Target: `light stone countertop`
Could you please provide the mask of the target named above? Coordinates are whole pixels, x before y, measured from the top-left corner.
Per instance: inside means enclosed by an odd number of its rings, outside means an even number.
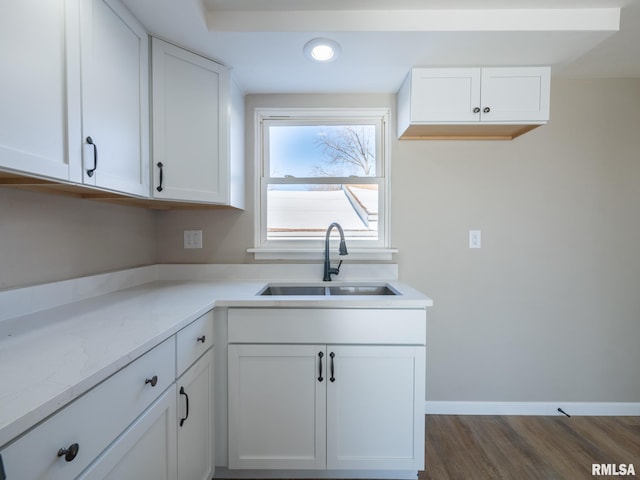
[[[79,300],[0,320],[0,448],[7,443],[128,364],[214,307],[399,308],[424,308],[433,304],[431,299],[408,286],[392,280],[387,282],[400,292],[402,296],[338,296],[330,297],[304,296],[260,297],[255,295],[269,282],[263,279],[257,280],[238,278],[212,280],[192,269],[176,274],[174,266],[171,274],[146,271],[136,282],[143,282],[118,291],[109,275],[101,276],[101,281],[107,278],[111,285],[100,295],[101,287],[90,293],[77,293],[84,290],[75,283],[70,284],[71,298]],[[42,287],[30,287],[19,291],[0,292],[0,309],[21,298],[28,298],[29,291]],[[166,277],[191,277],[199,280],[166,280]],[[296,283],[300,279],[287,274],[285,283]],[[59,288],[48,293],[60,295]]]

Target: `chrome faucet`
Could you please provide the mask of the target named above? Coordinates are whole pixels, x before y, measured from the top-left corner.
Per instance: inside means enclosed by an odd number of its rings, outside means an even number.
[[[324,274],[323,281],[332,281],[331,275],[338,275],[342,261],[341,259],[337,268],[331,268],[330,263],[329,247],[331,230],[335,227],[338,231],[340,236],[339,255],[343,256],[348,254],[345,239],[344,232],[341,226],[336,222],[334,222],[329,225],[326,232],[325,245]]]

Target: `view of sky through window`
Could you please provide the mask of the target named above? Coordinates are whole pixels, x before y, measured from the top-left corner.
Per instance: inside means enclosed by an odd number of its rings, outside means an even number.
[[[270,126],[269,131],[269,168],[271,177],[329,177],[376,176],[375,136],[375,125],[285,125],[283,126]]]

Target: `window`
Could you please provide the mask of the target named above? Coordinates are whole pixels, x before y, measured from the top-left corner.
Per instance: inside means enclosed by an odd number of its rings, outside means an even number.
[[[390,258],[388,231],[388,197],[389,187],[387,150],[388,146],[387,131],[388,110],[375,109],[341,110],[270,110],[257,109],[256,114],[256,169],[257,174],[256,189],[256,235],[254,252],[257,258],[312,258],[322,254],[327,226],[337,221],[344,230],[350,254],[358,258]]]

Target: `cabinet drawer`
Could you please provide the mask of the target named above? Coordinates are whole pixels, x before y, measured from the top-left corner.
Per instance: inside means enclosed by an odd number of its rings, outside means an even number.
[[[426,341],[426,309],[333,309],[275,308],[230,308],[228,312],[228,343],[287,343],[362,344],[403,344],[424,345]]]
[[[165,390],[172,384],[175,378],[175,343],[173,337],[156,347],[64,408],[4,449],[2,453],[7,479],[54,479],[67,480],[75,477],[90,463],[148,406]],[[64,456],[58,456],[60,449],[66,449],[75,443],[78,447],[77,455],[68,462]]]
[[[213,345],[213,311],[210,311],[177,333],[177,378],[205,352]]]

